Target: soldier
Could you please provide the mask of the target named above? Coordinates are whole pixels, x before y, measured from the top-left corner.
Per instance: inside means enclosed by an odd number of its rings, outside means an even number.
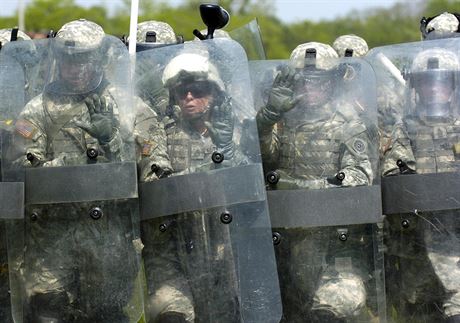
[[[169,98],[167,90],[163,85],[161,80],[161,76],[150,72],[158,67],[156,66],[162,63],[155,59],[147,60],[143,59],[143,55],[137,55],[136,72],[136,87],[138,91],[138,95],[159,115],[160,120],[165,116],[167,107],[169,102]],[[176,35],[172,27],[165,22],[150,20],[138,24],[136,40],[137,44],[137,52],[152,49],[159,47],[175,44],[183,42],[182,38]]]
[[[188,226],[180,225],[170,228],[165,232],[157,232],[158,225],[149,224],[144,226],[145,260],[149,286],[152,321],[164,323],[166,319],[176,315],[181,318],[180,322],[209,321],[213,316],[223,322],[238,322],[237,285],[234,271],[232,251],[230,245],[228,228],[220,223],[219,219],[201,212],[189,212],[181,215],[174,221],[178,223],[185,222]],[[216,151],[222,154],[228,163],[234,159],[233,126],[233,114],[230,98],[226,96],[224,85],[215,66],[206,57],[195,54],[181,54],[171,60],[164,70],[163,81],[171,96],[170,101],[172,114],[164,120],[168,144],[168,151],[175,174],[185,174],[214,167],[210,157]],[[201,221],[205,221],[214,239],[209,251],[194,260],[186,255],[194,248],[199,252],[206,248],[206,237],[200,237]],[[215,288],[216,296],[206,295],[207,283],[209,279],[221,282]],[[208,261],[212,262],[215,272],[211,274],[214,278],[207,277],[199,278]],[[206,306],[208,297],[219,298],[221,292],[231,295],[220,296],[224,301],[216,305],[221,299],[214,299],[213,306]],[[170,272],[159,275],[156,268],[171,268]],[[165,252],[165,244],[171,248],[170,252]],[[175,256],[175,261],[183,260],[176,264],[171,261]],[[190,243],[194,244],[185,248],[181,247]]]
[[[274,256],[265,201],[260,159],[256,162],[245,156],[239,146],[243,140],[243,131],[257,139],[257,132],[254,122],[245,128],[237,121],[249,114],[255,115],[250,97],[242,96],[239,102],[246,103],[235,108],[233,98],[238,91],[232,82],[246,88],[249,84],[246,59],[240,46],[228,39],[210,39],[203,42],[190,42],[183,45],[162,47],[153,51],[144,51],[138,55],[150,55],[165,63],[152,73],[162,72],[162,80],[170,95],[167,115],[163,120],[167,136],[168,151],[174,171],[171,177],[141,185],[142,232],[149,298],[146,303],[151,322],[277,322],[281,313]],[[250,149],[246,146],[244,151],[259,156],[257,145]],[[159,273],[158,268],[167,268]],[[255,270],[260,267],[263,271]]]
[[[451,13],[445,12],[436,16],[427,18],[423,17],[420,22],[420,30],[422,34],[422,40],[426,40],[435,39],[457,37],[459,36],[460,28],[460,15],[457,13]]]
[[[142,315],[141,302],[130,304],[131,300],[142,297],[139,283],[136,279],[139,268],[140,241],[137,232],[136,192],[137,181],[130,161],[138,161],[140,177],[157,178],[158,170],[168,169],[164,132],[147,106],[118,86],[127,80],[109,79],[110,70],[124,68],[128,74],[128,56],[109,57],[111,53],[121,53],[124,46],[117,38],[106,36],[101,26],[86,20],[68,22],[59,31],[54,39],[50,39],[49,79],[43,93],[32,99],[21,112],[15,124],[15,136],[7,155],[10,167],[17,170],[15,177],[21,178],[23,169],[28,187],[38,193],[32,186],[39,184],[44,195],[29,195],[26,199],[28,216],[25,223],[25,246],[21,269],[24,275],[20,290],[14,290],[13,294],[22,293],[25,297],[25,322],[136,322]],[[74,183],[83,181],[81,177],[92,179],[91,185],[78,186]],[[74,187],[70,194],[65,187]],[[151,169],[154,163],[157,174]]]
[[[460,322],[460,293],[458,261],[459,257],[458,248],[458,209],[454,208],[450,210],[440,204],[433,207],[427,206],[423,207],[423,198],[419,191],[410,189],[410,177],[404,177],[406,190],[410,190],[413,197],[409,198],[399,189],[395,194],[401,194],[403,201],[414,200],[419,205],[412,214],[394,214],[390,211],[387,219],[389,234],[389,252],[388,280],[400,288],[389,290],[389,298],[397,310],[398,318],[402,321],[431,321]],[[458,118],[458,74],[460,67],[458,57],[453,51],[440,47],[428,48],[416,54],[407,77],[409,94],[405,103],[404,128],[406,137],[405,142],[409,145],[408,154],[395,165],[391,148],[386,155],[392,162],[385,162],[384,167],[400,168],[400,173],[434,174],[455,172],[459,170],[458,154],[459,130],[460,122]],[[449,191],[447,182],[443,181],[444,190]],[[383,173],[391,173],[388,169],[383,168]],[[403,160],[412,160],[410,165]],[[430,183],[428,178],[423,182]],[[407,202],[400,203],[403,207]],[[420,273],[420,267],[425,269]]]
[[[348,35],[344,35],[340,36],[334,41],[332,46],[339,56],[340,57],[344,57],[346,56],[351,57],[362,57],[367,53],[369,49],[366,41],[362,38],[355,35],[352,34]]]
[[[277,193],[269,191],[269,201],[272,223],[276,231],[275,237],[279,276],[282,290],[285,322],[337,322],[369,320],[372,315],[366,305],[377,311],[374,301],[376,297],[375,280],[369,279],[373,264],[373,246],[371,225],[336,227],[345,216],[346,210],[335,210],[330,223],[314,223],[314,211],[305,206],[288,204],[304,198],[298,196],[292,200],[283,195],[284,190],[294,190],[292,194],[308,194],[308,190],[370,185],[373,180],[371,145],[376,139],[356,112],[351,101],[340,90],[347,70],[350,66],[338,64],[336,52],[330,46],[319,43],[307,43],[298,46],[291,55],[290,65],[285,65],[280,68],[269,94],[267,103],[256,115],[264,164],[270,188]],[[319,217],[327,219],[327,209]],[[360,255],[356,252],[355,247],[365,251]],[[366,110],[370,117],[371,103]],[[298,218],[297,212],[304,213],[303,217]],[[363,105],[372,101],[362,100]],[[320,190],[319,194],[328,190]],[[366,81],[371,82],[371,76]]]

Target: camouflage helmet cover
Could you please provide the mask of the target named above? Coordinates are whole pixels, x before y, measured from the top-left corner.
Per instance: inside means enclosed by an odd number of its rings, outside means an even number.
[[[208,57],[192,53],[185,53],[177,56],[168,63],[164,70],[162,80],[165,85],[170,88],[177,86],[185,80],[202,81],[208,81],[214,83],[220,91],[224,91],[225,87],[217,69],[210,61]]]
[[[146,42],[147,32],[155,32],[156,36],[156,43],[165,44],[173,44],[177,42],[177,39],[173,29],[170,25],[164,22],[151,20],[150,21],[146,21],[138,24],[137,29],[136,40],[138,43],[142,43]]]
[[[445,49],[439,48],[433,48],[421,52],[415,57],[411,68],[411,72],[421,72],[425,71],[429,69],[429,61],[435,59],[437,60],[437,64],[435,68],[431,69],[441,70],[445,70],[456,71],[459,69],[459,62],[457,57],[454,52]]]
[[[0,29],[0,42],[4,45],[9,42],[10,42],[12,29],[10,28],[8,29]],[[18,32],[17,38],[18,36],[18,40],[31,40],[31,38],[26,34],[20,30]]]
[[[450,13],[446,12],[443,13],[435,17],[428,23],[426,28],[428,32],[445,33],[453,33],[458,31],[459,27],[459,21],[456,16]]]
[[[95,23],[84,19],[80,19],[64,24],[57,33],[55,38],[58,45],[61,49],[65,49],[67,53],[71,54],[72,53],[86,52],[98,49],[102,45],[105,35],[103,28]]]
[[[353,50],[353,56],[358,57],[364,56],[369,50],[367,43],[364,39],[358,36],[350,34],[351,35],[343,35],[338,37],[334,42],[332,46],[337,53],[341,57],[345,57],[345,50],[349,49]]]
[[[296,68],[303,68],[305,64],[305,55],[307,49],[316,49],[316,68],[326,70],[336,67],[337,63],[336,59],[338,58],[336,51],[329,45],[321,43],[315,42],[310,42],[299,45],[295,48],[291,54],[290,59],[292,66]]]

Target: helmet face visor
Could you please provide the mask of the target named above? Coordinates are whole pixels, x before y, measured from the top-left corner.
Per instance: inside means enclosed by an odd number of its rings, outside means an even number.
[[[83,63],[64,59],[59,61],[57,65],[59,79],[62,83],[62,89],[64,93],[73,94],[88,92],[95,89],[99,84],[101,82],[102,76],[99,65],[92,62]]]
[[[103,62],[101,52],[98,48],[84,51],[70,46],[63,46],[62,41],[54,44],[53,56],[55,64],[51,71],[49,83],[54,83],[47,89],[58,94],[70,95],[87,93],[92,91],[98,87],[102,80],[103,74]]]
[[[450,104],[452,100],[455,87],[455,72],[447,70],[429,70],[427,71],[414,73],[411,77],[412,85],[417,95],[421,107],[417,107],[417,113],[420,115],[432,117],[444,117],[450,115]]]
[[[297,96],[300,100],[301,104],[305,105],[307,107],[319,107],[324,104],[328,102],[333,92],[334,88],[334,81],[332,75],[329,71],[325,71],[322,73],[319,69],[315,72],[304,70],[302,74],[304,74],[300,81],[296,83],[295,91]]]

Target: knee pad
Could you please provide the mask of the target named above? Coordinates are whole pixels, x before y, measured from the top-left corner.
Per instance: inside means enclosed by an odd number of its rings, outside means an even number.
[[[315,294],[314,299],[313,310],[325,310],[334,313],[336,317],[343,318],[351,318],[359,315],[366,304],[366,290],[362,279],[357,275],[350,273],[341,273],[336,277],[322,281]]]

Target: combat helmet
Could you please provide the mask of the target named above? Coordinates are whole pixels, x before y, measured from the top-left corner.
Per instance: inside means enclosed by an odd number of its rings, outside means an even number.
[[[339,56],[340,57],[362,57],[367,53],[369,49],[366,41],[362,38],[355,35],[351,34],[349,35],[344,35],[340,36],[334,41],[332,46]]]
[[[193,53],[183,53],[172,59],[167,65],[164,70],[162,79],[163,83],[169,90],[170,96],[170,100],[172,104],[177,104],[177,99],[186,95],[190,91],[194,91],[195,96],[201,97],[207,95],[212,95],[214,105],[219,105],[223,102],[225,95],[225,87],[217,69],[214,64],[210,62],[209,57]]]
[[[410,71],[405,77],[409,82],[409,88],[413,90],[413,101],[415,105],[417,114],[429,117],[444,117],[451,113],[450,109],[458,83],[458,76],[460,64],[458,59],[454,52],[441,48],[433,48],[420,52],[414,59]]]
[[[53,53],[58,65],[56,78],[65,81],[60,83],[65,86],[68,82],[66,88],[61,86],[58,90],[68,94],[82,93],[91,91],[98,87],[101,82],[103,77],[104,59],[107,50],[105,40],[105,33],[101,26],[93,22],[84,19],[80,19],[65,24],[57,33],[53,41]],[[65,78],[65,73],[71,73],[74,74]]]
[[[425,40],[445,38],[456,37],[460,36],[460,15],[456,13],[451,13],[445,12],[436,16],[427,18],[423,16],[420,22],[420,30],[422,35],[422,39]]]

